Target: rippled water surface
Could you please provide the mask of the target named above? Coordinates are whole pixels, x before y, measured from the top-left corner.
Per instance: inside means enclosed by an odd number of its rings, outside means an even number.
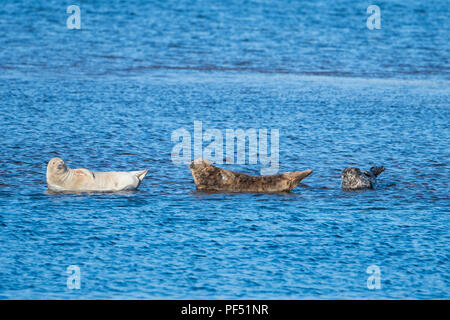
[[[449,7],[447,1],[379,1],[382,12],[382,30],[368,30],[365,24],[368,2],[338,1],[296,1],[159,2],[137,1],[81,1],[82,30],[67,30],[65,6],[56,1],[8,1],[0,7],[0,109],[0,299],[61,299],[112,298],[181,299],[185,298],[282,299],[326,298],[339,299],[435,299],[450,298],[449,259],[449,79]],[[193,134],[194,121],[202,121],[203,129],[280,129],[280,171],[313,169],[313,173],[289,194],[208,194],[196,192],[188,166],[171,162],[172,132],[183,127]],[[46,163],[55,155],[64,158],[71,168],[83,167],[97,171],[150,169],[138,192],[111,194],[49,194],[45,180]],[[349,165],[367,169],[374,165],[386,166],[376,190],[344,192],[340,189],[340,172]],[[66,285],[68,265],[78,265],[81,270],[81,290],[69,290]],[[381,290],[368,290],[366,268],[375,264],[381,269]],[[224,168],[258,174],[261,165],[222,165]]]

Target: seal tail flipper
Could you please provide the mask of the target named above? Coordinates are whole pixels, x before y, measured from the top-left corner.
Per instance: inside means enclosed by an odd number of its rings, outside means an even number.
[[[302,180],[308,176],[312,173],[312,170],[310,169],[305,170],[300,172],[295,172],[295,181],[298,183]]]
[[[376,177],[382,173],[384,170],[385,172],[385,167],[381,166],[376,166],[378,167],[372,167],[370,168],[371,174],[372,172],[375,176]]]
[[[290,181],[290,186],[289,191],[296,187],[300,181],[307,177],[308,176],[312,173],[312,169],[308,169],[303,171],[289,172],[284,174],[286,178],[288,178]]]
[[[130,172],[138,178],[141,183],[142,181],[148,172],[147,168],[146,170],[144,170]]]

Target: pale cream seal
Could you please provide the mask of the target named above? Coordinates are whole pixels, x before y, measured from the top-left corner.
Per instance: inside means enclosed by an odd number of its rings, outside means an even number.
[[[148,170],[121,172],[94,172],[83,168],[81,169],[69,169],[61,158],[54,158],[49,161],[47,168],[46,177],[48,189],[52,191],[86,191],[113,192],[129,190],[134,190],[138,188],[148,171]]]

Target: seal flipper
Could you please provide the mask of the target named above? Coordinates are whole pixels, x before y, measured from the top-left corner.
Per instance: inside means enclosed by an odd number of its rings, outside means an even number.
[[[300,182],[301,181],[312,173],[312,169],[308,169],[303,171],[288,172],[281,174],[283,177],[289,180],[289,187],[287,191],[290,191],[297,186]]]
[[[294,172],[295,180],[294,180],[295,182],[294,183],[298,184],[299,182],[308,176],[312,173],[312,170],[310,169],[305,170],[300,172]]]
[[[83,168],[78,168],[80,169],[72,169],[73,173],[76,175],[85,176],[90,178],[95,179],[95,176],[93,172],[87,169]]]
[[[134,171],[130,172],[138,178],[141,183],[142,181],[148,172],[147,168],[146,170]]]
[[[370,168],[370,172],[376,176],[374,177],[376,177],[382,173],[384,170],[385,172],[385,167],[381,166],[376,166],[378,167],[372,167]]]

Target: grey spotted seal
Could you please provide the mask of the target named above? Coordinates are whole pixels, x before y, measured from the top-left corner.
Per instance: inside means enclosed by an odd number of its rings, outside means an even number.
[[[385,167],[381,166],[371,167],[369,171],[361,170],[357,168],[353,167],[349,167],[345,168],[342,172],[341,179],[342,177],[341,187],[345,190],[373,189],[376,185],[376,179],[384,170],[385,172]]]
[[[302,171],[289,172],[268,176],[255,176],[223,169],[212,165],[208,160],[202,158],[198,158],[189,165],[195,183],[198,191],[229,192],[256,192],[267,193],[288,192],[298,185],[300,181],[308,176],[313,172],[310,169]]]
[[[148,170],[121,172],[94,172],[84,168],[76,169],[69,168],[61,158],[53,158],[48,162],[46,174],[47,185],[49,190],[59,192],[63,191],[112,192],[130,190],[134,190],[138,188],[148,171]]]

